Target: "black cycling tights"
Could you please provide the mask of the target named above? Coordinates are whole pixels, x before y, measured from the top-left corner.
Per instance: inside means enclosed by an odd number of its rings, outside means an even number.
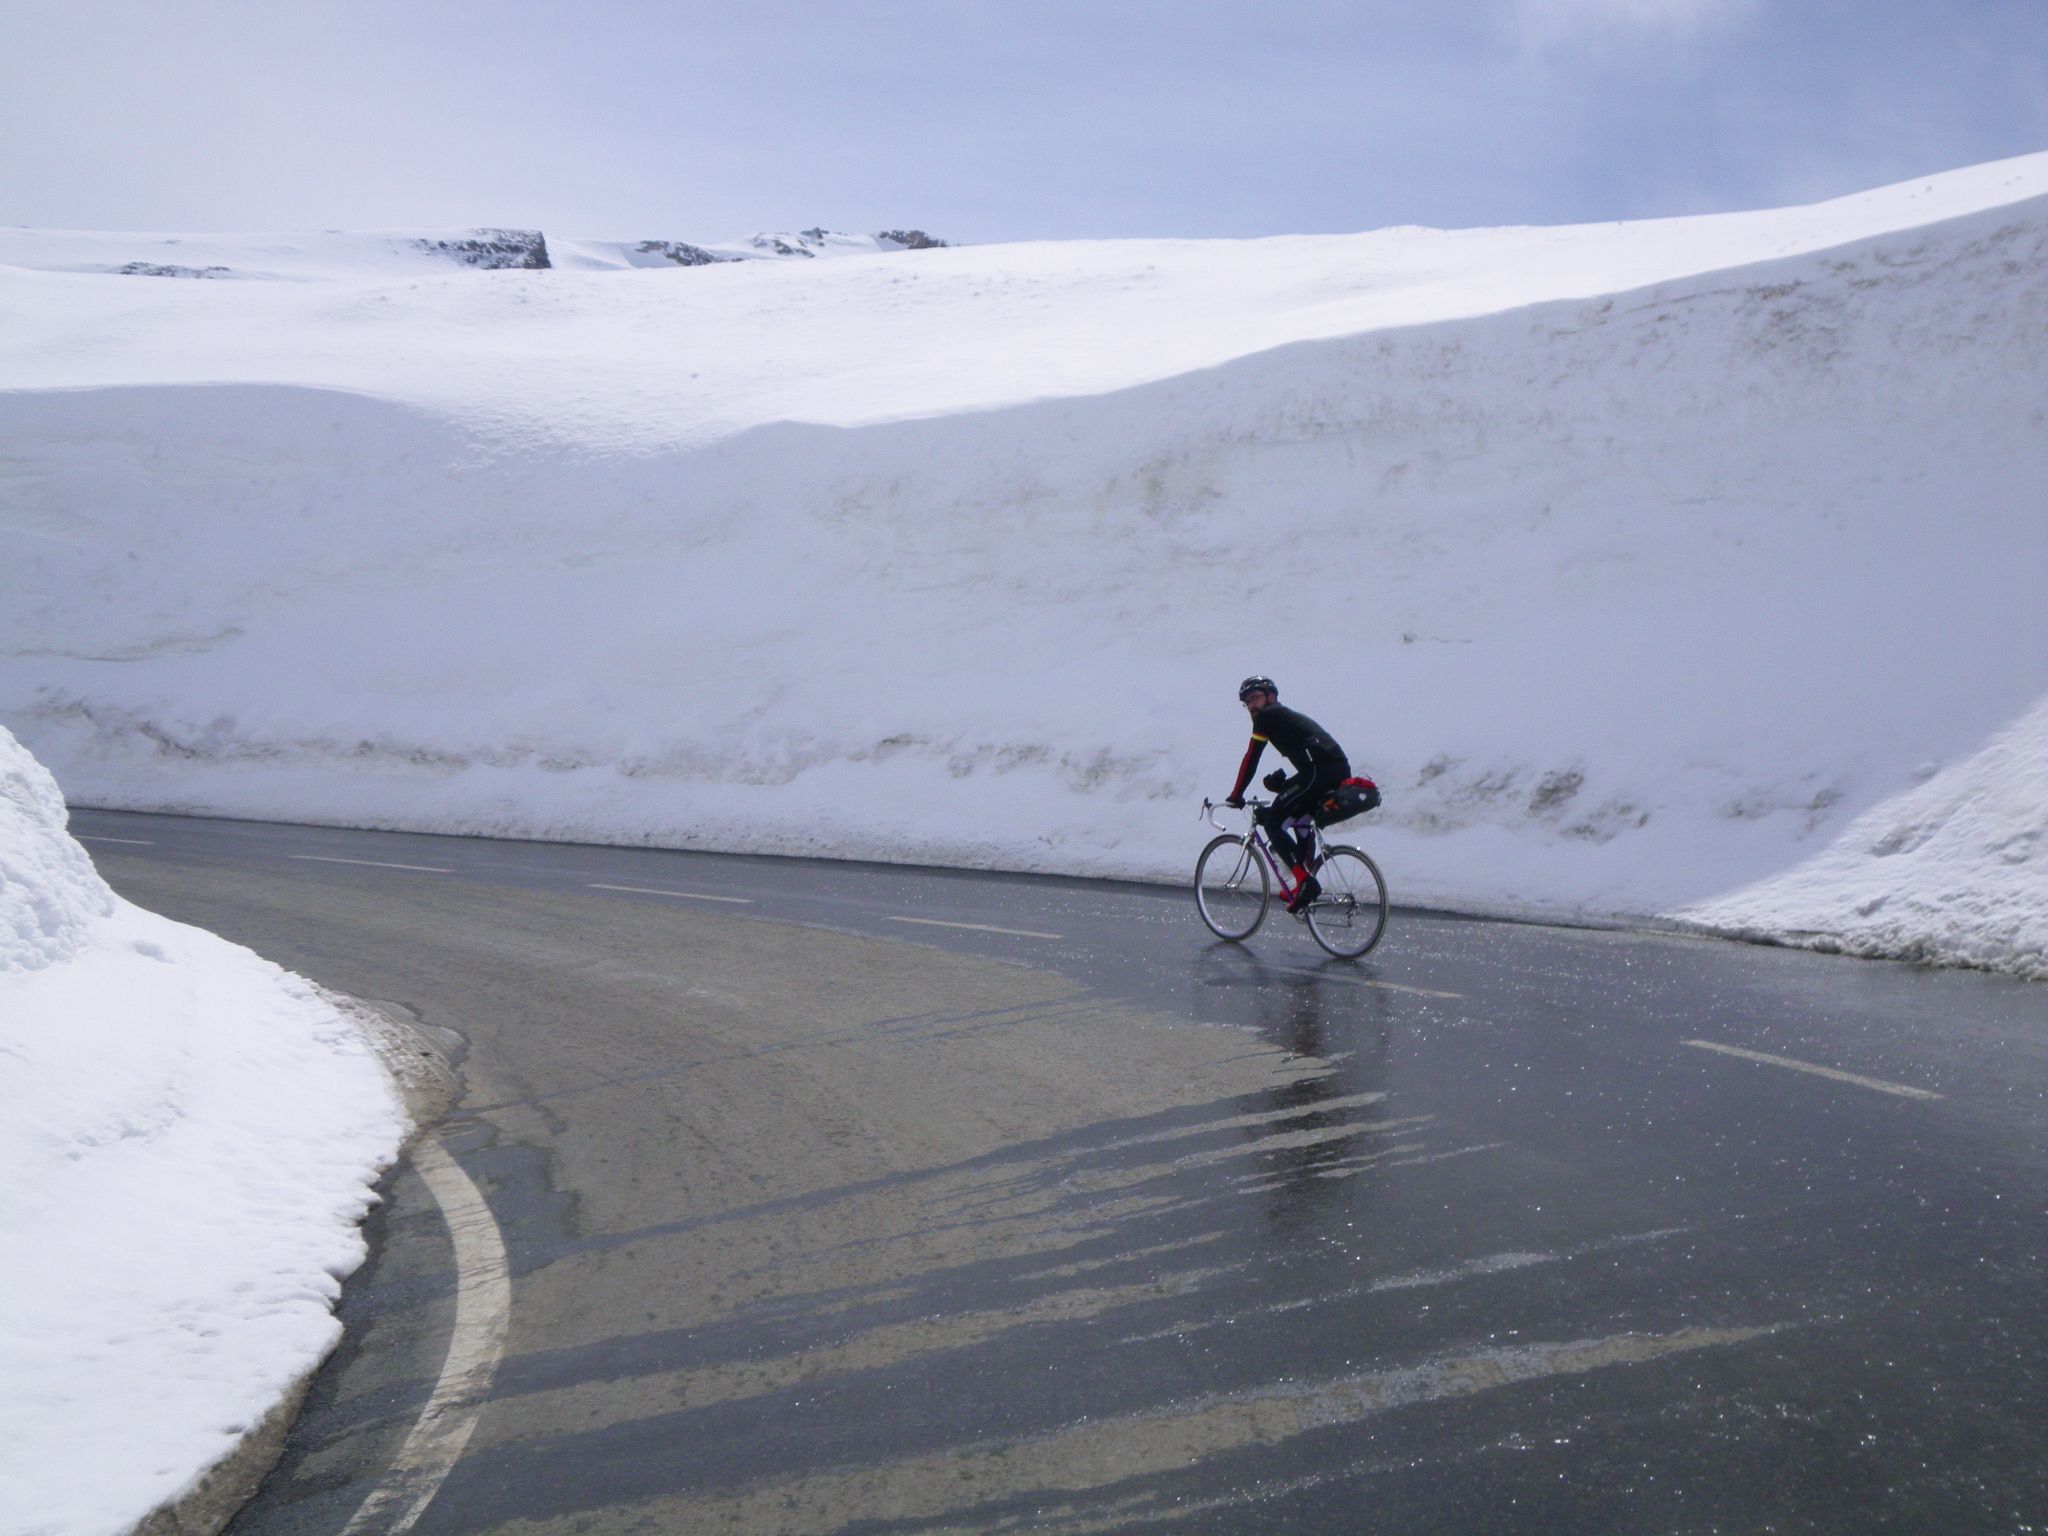
[[[1266,832],[1276,852],[1290,868],[1301,864],[1308,855],[1308,846],[1288,831],[1285,824],[1291,820],[1310,817],[1321,798],[1334,790],[1349,774],[1348,767],[1340,764],[1318,770],[1312,777],[1298,778],[1277,796],[1272,804],[1257,813],[1257,819]]]

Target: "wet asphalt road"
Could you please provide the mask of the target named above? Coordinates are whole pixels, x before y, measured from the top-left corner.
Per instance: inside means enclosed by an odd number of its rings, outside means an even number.
[[[414,1531],[1830,1531],[2021,1532],[2048,1528],[2048,990],[2002,979],[1664,936],[1491,923],[1397,911],[1381,950],[1357,965],[1328,960],[1284,917],[1238,948],[1209,941],[1180,890],[912,869],[432,837],[77,811],[73,827],[123,894],[462,1040],[463,1092],[439,1139],[486,1196],[510,1257],[510,1339],[471,1436]],[[454,1252],[434,1198],[410,1166],[394,1171],[341,1308],[348,1335],[316,1383],[279,1468],[233,1529],[242,1536],[341,1532],[382,1484],[436,1383],[456,1310]]]

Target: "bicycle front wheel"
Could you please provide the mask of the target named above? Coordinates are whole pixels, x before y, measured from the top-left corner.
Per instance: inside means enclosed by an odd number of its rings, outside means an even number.
[[[1316,876],[1322,890],[1306,911],[1307,924],[1317,943],[1331,955],[1348,959],[1360,958],[1378,943],[1384,932],[1390,905],[1384,880],[1375,862],[1356,847],[1340,846],[1330,848]]]
[[[1199,855],[1193,886],[1198,910],[1205,925],[1221,939],[1236,941],[1248,938],[1262,923],[1269,905],[1269,876],[1263,861],[1255,853],[1249,838],[1226,834],[1213,839]]]

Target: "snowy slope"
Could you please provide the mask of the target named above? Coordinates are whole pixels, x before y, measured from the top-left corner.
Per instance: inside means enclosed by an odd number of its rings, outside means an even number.
[[[855,236],[817,228],[794,233],[767,233],[706,247],[676,240],[604,241],[582,240],[549,241],[539,230],[495,229],[369,233],[334,231],[294,235],[228,234],[193,235],[0,228],[0,265],[45,272],[129,277],[312,281],[338,281],[444,275],[453,270],[618,270],[819,258],[936,248],[947,244],[914,230]]]
[[[377,1173],[396,1153],[404,1125],[395,1092],[358,1032],[305,982],[208,933],[163,919],[116,898],[69,835],[55,782],[0,728],[0,1169],[0,1224],[9,1254],[0,1281],[0,1526],[13,1533],[117,1533],[182,1494],[328,1352],[340,1332],[330,1307],[364,1251],[357,1229]]]
[[[691,267],[742,261],[809,260],[822,257],[861,256],[900,251],[944,248],[949,243],[917,230],[894,230],[871,235],[849,234],[814,228],[802,231],[758,234],[744,241],[707,246],[672,240],[647,240],[620,242],[584,240],[558,241],[553,248],[556,265],[567,269],[602,270],[637,268]]]
[[[1837,922],[1776,877],[1813,861],[1864,814],[1985,753],[2047,694],[2048,156],[2033,156],[1808,208],[1631,225],[1194,242],[1048,243],[698,268],[343,276],[320,284],[147,283],[27,270],[0,275],[0,400],[11,463],[0,596],[0,711],[83,802],[396,825],[1179,877],[1197,844],[1194,802],[1225,789],[1243,742],[1235,679],[1269,670],[1389,791],[1364,831],[1405,899],[1584,915],[1701,911],[1737,890],[1774,891],[1725,926],[1779,934]],[[2036,968],[2048,949],[2048,866],[1962,837],[1950,883],[1998,871],[2023,915],[1988,952],[1952,903],[1880,948]],[[2024,777],[1960,775],[2038,827]]]
[[[1291,236],[1249,241],[1051,242],[924,251],[914,259],[729,263],[701,269],[473,273],[406,260],[405,283],[381,264],[392,237],[309,237],[332,286],[145,282],[41,270],[0,231],[0,266],[23,266],[0,286],[0,389],[39,389],[148,383],[261,382],[344,389],[425,406],[511,437],[639,448],[686,445],[760,425],[791,421],[854,426],[1114,391],[1194,372],[1284,345],[1493,314],[1556,299],[1590,298],[1798,255],[2013,205],[2048,193],[2048,155],[2041,154],[1800,209],[1610,225],[1463,231],[1394,229],[1353,236]]]
[[[538,231],[498,229],[394,233],[329,232],[291,235],[225,234],[167,234],[26,229],[0,227],[0,267],[99,276],[241,280],[327,281],[445,274],[451,270],[543,269],[551,265],[545,237]]]

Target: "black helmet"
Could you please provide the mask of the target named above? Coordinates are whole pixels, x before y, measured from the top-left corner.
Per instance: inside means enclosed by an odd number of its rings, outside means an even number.
[[[1238,691],[1238,696],[1241,702],[1253,691],[1264,691],[1272,695],[1277,699],[1279,691],[1276,684],[1269,678],[1262,675],[1253,675],[1243,680]]]

